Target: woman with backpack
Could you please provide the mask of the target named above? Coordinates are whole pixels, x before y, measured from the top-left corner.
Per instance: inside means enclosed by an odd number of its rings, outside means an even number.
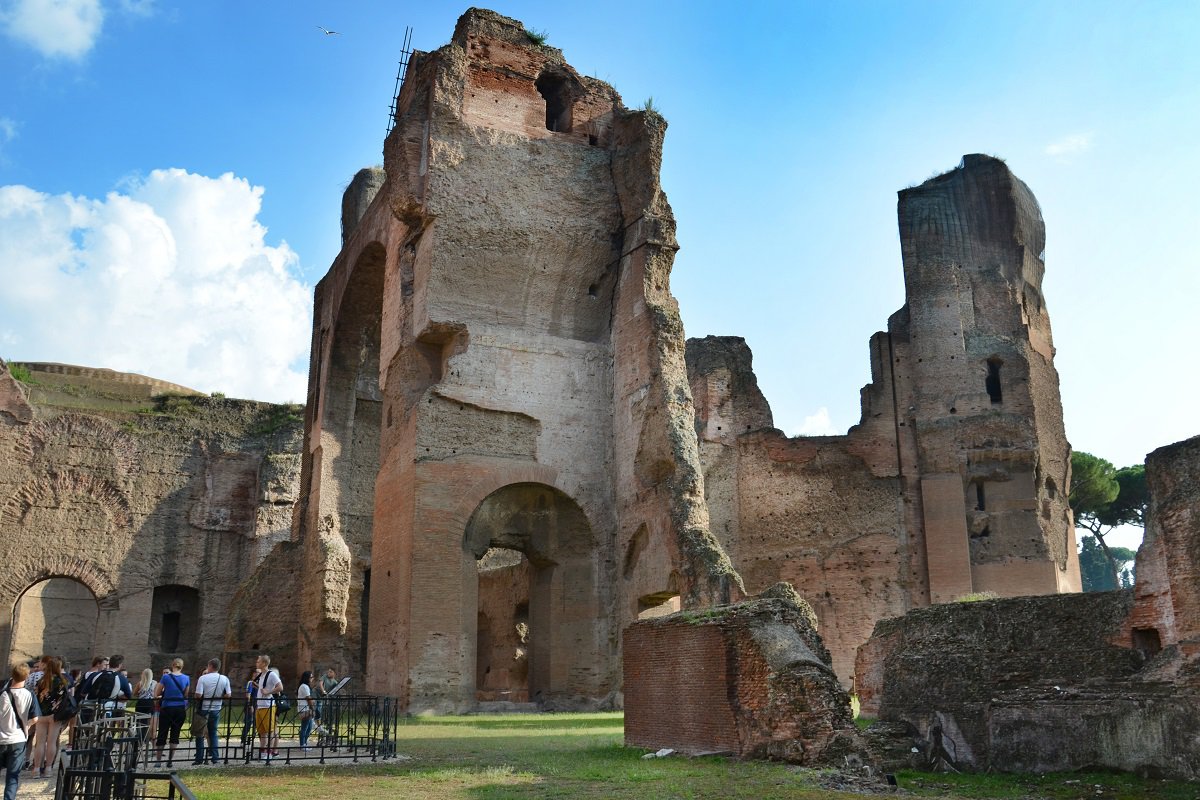
[[[31,769],[38,769],[38,778],[45,778],[56,757],[60,731],[63,720],[57,718],[64,703],[70,703],[68,696],[69,684],[63,673],[61,659],[54,656],[43,656],[43,672],[35,687],[39,705],[44,710],[36,725],[37,736],[30,753]]]
[[[179,743],[180,735],[186,716],[190,678],[183,674],[184,661],[177,657],[172,663],[170,672],[163,675],[156,690],[156,696],[160,701],[159,725],[156,742],[157,761],[161,764],[163,749],[170,737],[170,745],[167,766],[172,766],[174,755]]]

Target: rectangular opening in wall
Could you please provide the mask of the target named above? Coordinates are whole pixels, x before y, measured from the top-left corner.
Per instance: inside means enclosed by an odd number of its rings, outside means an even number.
[[[1002,404],[1002,391],[1000,377],[1001,360],[997,358],[992,358],[987,361],[988,373],[985,382],[985,387],[988,394],[993,405]]]

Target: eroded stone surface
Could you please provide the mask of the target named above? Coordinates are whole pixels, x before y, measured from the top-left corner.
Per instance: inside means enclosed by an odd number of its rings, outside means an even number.
[[[1200,480],[1200,437],[1155,451],[1146,459],[1150,497],[1146,539],[1138,555],[1137,585],[1130,591],[950,604],[912,611],[903,617],[881,621],[858,655],[858,691],[864,714],[904,725],[926,754],[962,767],[1011,771],[1058,771],[1102,767],[1195,780],[1200,777],[1200,657],[1195,592],[1200,535]]]
[[[745,757],[778,759],[806,765],[846,767],[848,761],[870,760],[851,716],[848,696],[831,669],[830,657],[815,629],[813,610],[789,590],[781,596],[766,597],[703,611],[685,611],[636,623],[625,631],[625,667],[626,697],[625,740],[628,745],[655,748],[669,747],[687,754],[730,753]]]
[[[620,630],[637,616],[645,598],[677,593],[691,607],[740,597],[740,580],[709,530],[678,311],[669,291],[675,223],[658,181],[665,122],[658,114],[627,110],[612,86],[577,73],[555,49],[536,44],[518,21],[475,8],[462,17],[448,46],[414,56],[397,102],[396,125],[384,145],[385,173],[361,172],[344,198],[344,249],[317,288],[303,476],[296,528],[307,578],[301,590],[301,656],[365,677],[367,689],[401,697],[412,710],[468,710],[486,694],[523,691],[543,708],[599,707],[620,704]],[[515,575],[526,582],[500,599],[494,574],[481,579],[475,560],[494,546],[520,549],[530,563]],[[486,671],[510,648],[520,605],[528,616],[528,671],[523,687]]]
[[[1044,228],[1034,195],[996,158],[968,154],[959,168],[900,193],[899,217],[907,302],[870,341],[872,382],[862,390],[862,419],[847,435],[788,438],[772,427],[770,408],[754,381],[749,348],[735,336],[688,340],[688,360],[710,524],[753,594],[780,580],[791,582],[815,609],[839,679],[850,686],[856,652],[878,620],[978,591],[1007,596],[1079,590],[1073,528],[1066,500],[1070,450],[1064,434],[1049,320],[1041,293]]]
[[[287,406],[206,397],[186,388],[140,376],[59,364],[32,364],[29,385],[18,385],[0,364],[0,556],[6,565],[0,584],[0,650],[21,659],[36,656],[44,645],[66,651],[84,668],[93,650],[124,654],[130,669],[160,668],[179,655],[191,667],[216,655],[240,665],[241,649],[268,648],[290,666],[295,662],[295,607],[285,607],[252,643],[227,634],[227,621],[237,614],[234,596],[272,549],[290,539],[293,503],[298,493],[299,437],[298,413]],[[36,621],[48,609],[55,617],[45,629]]]

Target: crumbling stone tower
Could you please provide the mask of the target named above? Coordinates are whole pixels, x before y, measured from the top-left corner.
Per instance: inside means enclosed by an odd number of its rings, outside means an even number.
[[[773,427],[770,406],[757,387],[746,342],[733,336],[688,340],[687,355],[711,528],[732,558],[750,594],[787,580],[813,605],[838,678],[850,686],[856,652],[879,620],[981,590],[1009,596],[1079,590],[1079,572],[1067,497],[1070,447],[1065,439],[1048,315],[1041,291],[1044,225],[1033,193],[996,158],[968,154],[958,168],[899,194],[899,219],[907,302],[870,341],[872,382],[862,390],[862,420],[844,436],[787,437]]]
[[[924,560],[929,602],[943,602],[972,591],[993,591],[1003,596],[1079,591],[1080,579],[1068,501],[1070,449],[1065,436],[1049,317],[1041,291],[1045,237],[1044,221],[1033,193],[998,158],[968,154],[959,168],[899,194],[899,219],[907,302],[889,321],[888,343],[899,451],[899,471],[907,488],[905,513],[925,541],[914,553],[914,563]]]
[[[706,605],[736,597],[741,584],[708,531],[684,360],[682,328],[668,282],[675,245],[673,216],[657,181],[665,123],[656,113],[627,111],[612,86],[576,73],[555,49],[537,44],[517,21],[472,8],[460,19],[451,43],[433,53],[415,53],[397,104],[396,126],[385,142],[385,172],[360,172],[344,203],[344,249],[317,289],[304,478],[306,499],[297,513],[309,577],[301,633],[302,656],[367,670],[366,689],[399,696],[413,709],[466,710],[476,703],[485,635],[500,635],[494,617],[528,625],[526,693],[544,709],[614,704],[620,684],[619,631],[637,616],[640,599],[680,593],[686,605]],[[478,561],[497,549],[517,550],[526,563],[528,605],[520,609],[480,607]]]

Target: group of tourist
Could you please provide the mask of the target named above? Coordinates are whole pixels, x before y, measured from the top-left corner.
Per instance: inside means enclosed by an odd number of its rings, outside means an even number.
[[[219,722],[225,706],[233,700],[233,688],[218,659],[211,659],[194,683],[184,672],[184,660],[177,658],[157,678],[153,669],[145,668],[132,686],[121,655],[93,657],[89,671],[67,670],[62,657],[46,655],[29,664],[16,664],[0,695],[0,765],[6,772],[4,800],[14,800],[22,768],[44,779],[53,768],[61,732],[79,721],[86,723],[98,717],[124,716],[129,702],[135,702],[135,712],[150,717],[142,731],[146,741],[154,742],[156,763],[172,766],[190,705],[194,707],[191,733],[196,742],[194,765],[219,762]],[[241,688],[245,701],[242,741],[248,745],[254,732],[258,735],[260,759],[268,761],[279,754],[277,710],[286,710],[283,680],[268,655],[260,655]],[[316,699],[330,696],[339,684],[335,670],[330,667],[314,687],[312,671],[303,671],[295,693],[297,715],[300,721],[300,746],[306,753],[311,732],[320,725],[321,706]]]

